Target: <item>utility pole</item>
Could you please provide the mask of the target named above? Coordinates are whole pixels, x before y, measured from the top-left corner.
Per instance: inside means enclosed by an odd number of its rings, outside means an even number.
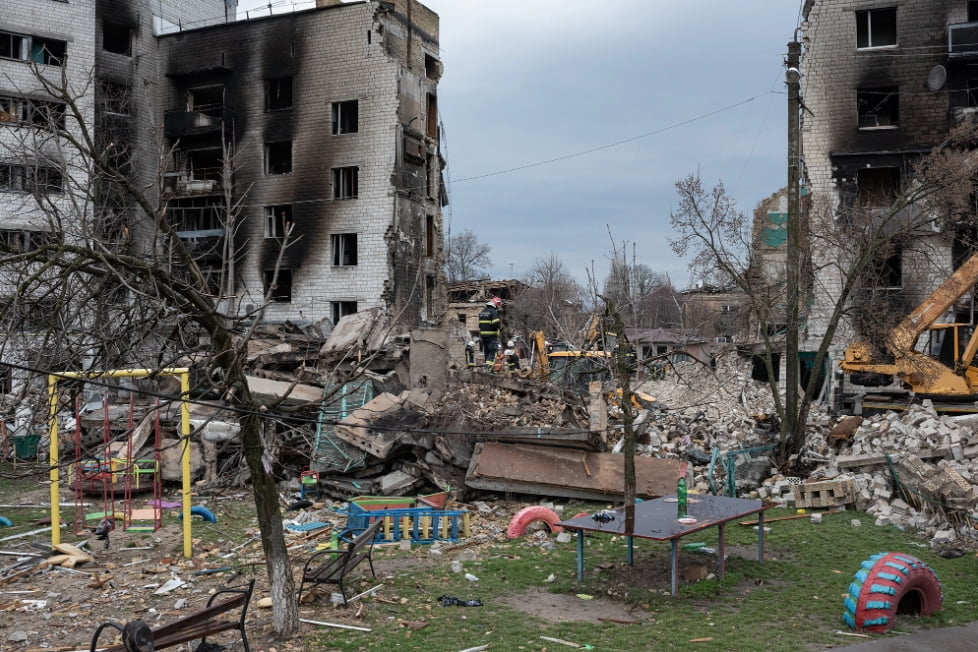
[[[781,435],[782,453],[790,445],[790,450],[797,450],[801,437],[798,408],[799,404],[799,362],[800,290],[801,242],[800,183],[800,66],[801,43],[794,39],[788,46],[786,80],[788,98],[787,143],[787,193],[788,205],[785,278],[786,282],[785,335],[785,411]]]

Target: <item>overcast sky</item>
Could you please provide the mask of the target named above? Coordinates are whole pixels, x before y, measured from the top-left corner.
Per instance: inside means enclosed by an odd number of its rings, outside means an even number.
[[[676,203],[675,181],[698,170],[708,188],[721,180],[742,211],[750,214],[758,203],[786,184],[786,101],[783,60],[799,19],[800,0],[426,0],[425,4],[440,15],[441,59],[445,69],[438,91],[451,203],[445,210],[446,228],[455,234],[469,228],[492,247],[492,278],[520,278],[541,256],[556,254],[578,280],[585,282],[592,266],[600,280],[606,275],[612,242],[634,244],[637,261],[668,275],[680,290],[690,283],[686,261],[678,259],[669,248],[670,212]],[[239,11],[268,6],[268,0],[239,0]],[[292,1],[272,0],[275,11],[292,7]],[[296,0],[297,8],[313,6]]]

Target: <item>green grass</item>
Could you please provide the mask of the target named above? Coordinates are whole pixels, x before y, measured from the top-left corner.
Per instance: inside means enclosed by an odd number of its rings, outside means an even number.
[[[552,650],[565,648],[540,639],[547,636],[591,645],[602,650],[688,649],[693,645],[699,650],[812,650],[852,644],[858,640],[834,632],[847,629],[842,623],[843,597],[860,562],[880,551],[902,551],[931,564],[941,581],[945,595],[944,612],[929,618],[901,618],[895,633],[972,621],[978,597],[978,560],[973,553],[952,561],[933,554],[914,533],[875,527],[868,515],[854,512],[827,516],[820,525],[801,519],[773,523],[765,541],[769,559],[761,566],[753,559],[729,559],[725,579],[682,584],[678,598],[668,595],[668,544],[636,540],[635,567],[626,567],[624,540],[605,536],[588,537],[585,556],[587,571],[583,582],[576,582],[576,545],[573,541],[548,552],[520,541],[498,544],[480,552],[480,560],[464,566],[481,579],[476,586],[449,571],[450,554],[439,571],[407,571],[385,579],[382,596],[407,598],[406,605],[367,600],[365,625],[375,628],[372,633],[320,632],[313,640],[324,649],[362,652],[389,649],[447,651],[488,644],[492,650]],[[544,587],[553,592],[589,595],[632,605],[649,620],[640,625],[577,622],[553,624],[501,605],[501,598],[534,587]],[[756,530],[731,524],[727,530],[728,546],[756,546]],[[479,598],[486,604],[480,608],[441,607],[436,598],[442,594]],[[688,538],[715,545],[715,529]],[[424,628],[413,632],[398,621],[427,621]],[[683,553],[682,561],[698,561],[708,556]],[[418,554],[383,550],[379,557]],[[785,510],[770,510],[769,517],[790,514]],[[861,519],[862,527],[851,527],[852,518]],[[544,581],[552,572],[558,578],[551,584]],[[690,643],[695,638],[712,638],[708,642]]]
[[[477,559],[464,562],[465,570],[481,578],[475,584],[449,569],[455,553],[446,553],[432,566],[421,566],[419,559],[429,557],[428,546],[415,545],[410,552],[391,547],[375,547],[376,560],[391,560],[381,567],[398,569],[369,580],[355,581],[349,588],[351,594],[383,582],[381,592],[347,608],[333,607],[326,598],[299,607],[303,617],[330,622],[344,622],[372,628],[371,633],[304,626],[302,635],[276,646],[281,650],[316,649],[349,652],[404,650],[451,652],[486,644],[490,650],[556,651],[569,648],[540,639],[545,636],[591,645],[597,650],[815,650],[852,644],[860,640],[834,633],[847,630],[841,620],[844,594],[861,562],[880,551],[897,551],[914,555],[932,566],[943,584],[944,611],[929,618],[900,618],[897,633],[973,621],[978,597],[978,560],[973,551],[958,559],[939,558],[914,532],[874,526],[872,518],[860,512],[826,515],[820,525],[803,518],[771,523],[766,539],[767,560],[762,566],[755,561],[756,530],[732,524],[727,527],[727,546],[747,552],[747,559],[729,558],[725,579],[681,584],[678,598],[669,596],[668,544],[641,540],[635,542],[635,566],[625,565],[625,539],[594,535],[586,538],[586,577],[579,583],[576,576],[576,541],[556,545],[549,550],[523,539],[490,543],[468,549]],[[507,598],[532,589],[566,595],[588,607],[589,602],[573,596],[583,594],[629,607],[639,625],[581,622],[549,622],[507,605]],[[208,549],[217,554],[247,541],[257,530],[252,501],[246,489],[242,500],[195,499],[193,504],[206,504],[219,518],[213,525],[194,517],[195,556]],[[0,510],[0,514],[16,522],[13,528],[0,528],[0,537],[36,529],[35,520],[48,516],[47,510]],[[0,503],[18,503],[26,487],[38,490],[37,479],[15,481],[0,477]],[[437,600],[443,594],[483,600],[483,607],[443,607]],[[716,546],[715,528],[689,536],[682,543],[701,541]],[[566,507],[567,515],[606,506],[574,504]],[[707,561],[710,556],[683,552],[682,563]],[[296,553],[292,560],[297,574],[305,553]],[[214,565],[239,562],[238,556],[225,561],[213,556]],[[769,510],[768,518],[793,513],[786,510]],[[423,629],[411,630],[405,623],[427,622]],[[176,511],[167,511],[166,524],[176,522]],[[261,549],[255,543],[241,561]],[[180,544],[165,552],[179,557]],[[264,575],[261,564],[246,569]],[[862,522],[861,528],[849,525],[854,517]],[[712,638],[708,642],[689,643],[696,638]],[[144,543],[148,535],[139,535],[135,542]],[[360,620],[352,616],[362,608]]]

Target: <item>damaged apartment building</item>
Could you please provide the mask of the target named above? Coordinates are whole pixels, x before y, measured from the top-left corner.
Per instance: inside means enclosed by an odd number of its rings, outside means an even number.
[[[798,37],[803,46],[801,62],[801,122],[802,180],[806,188],[810,230],[818,233],[821,221],[839,223],[860,214],[874,220],[885,213],[900,193],[912,188],[914,165],[939,145],[956,125],[978,112],[978,2],[965,0],[922,0],[915,2],[876,0],[808,0],[803,7],[803,21]],[[887,245],[879,248],[869,273],[862,275],[852,297],[854,305],[871,306],[878,322],[887,314],[903,317],[973,252],[976,235],[974,218],[930,223],[909,233],[905,227],[916,215],[908,210]],[[812,247],[812,267],[817,273],[806,331],[802,336],[801,350],[815,351],[829,328],[829,315],[845,279],[833,263],[833,257],[849,255],[845,247]],[[845,346],[866,329],[858,320],[844,323],[835,338],[830,358],[839,359]],[[973,301],[969,301],[947,320],[974,323]],[[838,374],[828,374],[837,383],[849,380]]]
[[[237,21],[235,0],[7,0],[0,15],[0,231],[9,252],[23,251],[50,237],[52,222],[37,205],[54,199],[69,217],[72,210],[90,211],[104,222],[108,241],[136,255],[166,245],[167,237],[180,237],[200,265],[224,311],[241,318],[258,313],[265,322],[315,324],[325,333],[343,316],[371,308],[389,312],[395,325],[405,329],[441,321],[446,303],[443,278],[442,208],[447,202],[442,176],[437,88],[442,72],[438,42],[438,16],[416,0],[347,2],[320,0],[293,5],[292,11]],[[113,163],[164,208],[176,234],[163,238],[128,195],[108,186],[81,197],[72,197],[73,188],[88,189],[85,172],[48,138],[38,146],[44,119],[76,133],[81,128],[71,120],[65,128],[65,108],[44,93],[34,74],[64,75],[76,95],[85,127],[112,153]],[[3,350],[4,360],[20,359],[9,344]]]

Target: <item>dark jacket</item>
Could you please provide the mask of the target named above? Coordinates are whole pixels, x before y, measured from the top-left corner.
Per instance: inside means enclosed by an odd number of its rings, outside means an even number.
[[[501,322],[498,309],[493,306],[487,305],[479,314],[479,327],[480,337],[484,338],[500,336]]]

